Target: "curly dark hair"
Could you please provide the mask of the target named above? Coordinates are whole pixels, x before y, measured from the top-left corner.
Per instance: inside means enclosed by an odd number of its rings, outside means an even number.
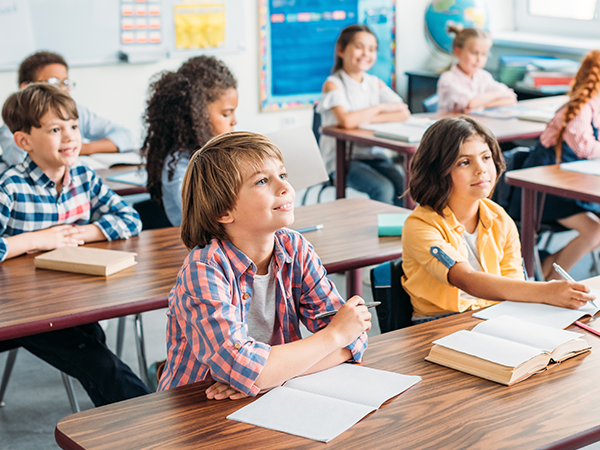
[[[146,157],[148,176],[147,189],[153,199],[162,204],[162,189],[161,174],[168,155],[175,154],[174,158],[170,160],[168,176],[171,181],[178,162],[185,155],[188,159],[194,151],[202,146],[213,137],[213,133],[208,111],[208,105],[215,101],[229,89],[237,87],[237,81],[223,62],[213,57],[201,56],[192,58],[183,64],[177,72],[164,72],[157,74],[149,89],[150,93],[144,120],[147,133],[141,152]]]

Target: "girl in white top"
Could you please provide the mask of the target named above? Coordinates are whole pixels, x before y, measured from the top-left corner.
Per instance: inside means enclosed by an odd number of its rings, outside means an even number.
[[[492,44],[488,31],[472,28],[462,29],[452,25],[448,29],[449,33],[456,34],[453,43],[453,51],[458,60],[454,62],[449,70],[441,75],[437,87],[437,92],[439,97],[438,112],[466,112],[471,110],[511,104],[516,103],[516,95],[513,90],[502,83],[495,81],[490,73],[483,69],[487,62],[488,55]]]
[[[348,129],[356,128],[365,123],[402,121],[411,116],[408,107],[396,93],[375,76],[365,73],[375,64],[377,53],[377,39],[371,30],[365,25],[352,25],[342,31],[336,43],[335,56],[335,63],[332,73],[323,84],[322,99],[316,111],[322,115],[322,126],[336,125]],[[367,193],[372,199],[389,203],[401,204],[399,198],[403,192],[403,175],[381,148],[355,145],[347,178],[347,185],[359,191]],[[320,139],[321,152],[329,174],[335,171],[335,138],[322,135]]]

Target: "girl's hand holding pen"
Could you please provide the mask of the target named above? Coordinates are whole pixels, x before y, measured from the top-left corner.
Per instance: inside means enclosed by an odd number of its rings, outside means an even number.
[[[340,348],[345,347],[351,343],[363,332],[370,330],[371,326],[371,315],[362,298],[358,296],[354,296],[343,305],[333,317],[330,324],[324,329],[333,333],[333,337],[337,340]]]

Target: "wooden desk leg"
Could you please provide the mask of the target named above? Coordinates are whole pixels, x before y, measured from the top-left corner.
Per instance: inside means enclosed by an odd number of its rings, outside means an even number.
[[[362,268],[346,271],[346,287],[347,299],[351,298],[352,296],[357,295],[362,296]]]
[[[338,138],[336,140],[336,170],[335,177],[336,195],[336,199],[345,198],[346,182],[346,141]]]
[[[524,259],[526,271],[529,277],[533,278],[535,274],[534,261],[534,248],[536,244],[535,239],[535,227],[537,212],[537,194],[532,190],[523,188],[522,191],[521,228],[521,238],[522,254]]]

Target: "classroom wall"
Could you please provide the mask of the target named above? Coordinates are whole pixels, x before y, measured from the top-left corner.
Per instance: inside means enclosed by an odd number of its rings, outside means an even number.
[[[157,63],[136,65],[123,64],[93,67],[75,68],[70,69],[70,78],[78,83],[72,94],[77,101],[89,107],[96,113],[107,117],[132,129],[141,142],[144,133],[141,118],[144,112],[149,81],[154,74],[164,70],[176,70],[187,58],[170,58]],[[239,84],[240,100],[237,112],[238,128],[260,132],[266,132],[312,124],[312,108],[282,112],[261,113],[259,109],[258,72],[258,0],[244,0],[243,5],[244,9],[246,50],[239,53],[220,56],[236,76]],[[425,37],[423,16],[429,0],[397,0],[397,91],[405,97],[407,80],[403,72],[425,68],[440,69],[448,65],[452,59],[434,50]],[[510,30],[513,26],[513,4],[505,0],[488,0],[492,30]],[[17,88],[17,72],[0,72],[0,97],[2,101]]]

